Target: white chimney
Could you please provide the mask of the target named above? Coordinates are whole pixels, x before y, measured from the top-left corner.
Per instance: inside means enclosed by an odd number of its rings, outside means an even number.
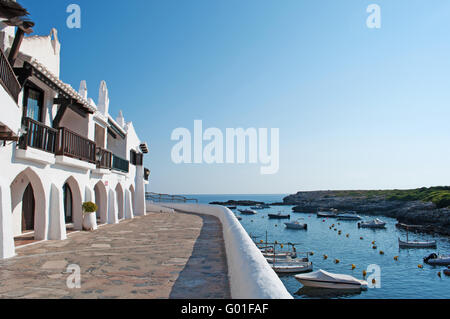
[[[79,94],[86,100],[87,100],[88,94],[86,81],[84,80],[82,80],[80,84],[79,90]]]
[[[108,89],[105,81],[101,81],[99,93],[98,104],[98,110],[107,117],[109,110],[109,102]]]

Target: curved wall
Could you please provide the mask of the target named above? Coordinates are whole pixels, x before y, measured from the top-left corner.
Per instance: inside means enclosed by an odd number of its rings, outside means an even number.
[[[231,293],[232,298],[237,299],[292,299],[292,297],[278,277],[232,212],[228,208],[221,206],[194,204],[185,204],[165,203],[160,205],[180,211],[216,216],[222,224],[227,259]]]

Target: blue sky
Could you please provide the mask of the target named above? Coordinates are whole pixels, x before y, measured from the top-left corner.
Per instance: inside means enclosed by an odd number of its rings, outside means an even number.
[[[406,188],[450,184],[449,120],[450,116],[450,43],[448,34],[450,2],[446,0],[423,1],[411,0],[381,1],[346,0],[340,1],[260,0],[120,1],[91,1],[21,0],[36,23],[35,34],[49,34],[51,27],[57,27],[62,45],[60,78],[78,88],[80,80],[87,79],[89,95],[96,100],[100,80],[106,80],[110,91],[111,111],[116,115],[121,108],[127,121],[133,121],[140,137],[149,143],[150,153],[146,158],[146,166],[152,169],[149,191],[188,194],[221,193],[225,194],[292,193],[301,190]],[[260,165],[208,165],[204,164],[174,165],[170,155],[175,142],[169,139],[174,128],[185,127],[191,130],[196,119],[203,120],[204,127],[231,128],[280,128],[280,169],[276,175],[259,175]],[[82,28],[78,30],[66,28],[66,7],[73,2],[82,8]],[[382,29],[368,29],[366,7],[373,2],[381,6]]]

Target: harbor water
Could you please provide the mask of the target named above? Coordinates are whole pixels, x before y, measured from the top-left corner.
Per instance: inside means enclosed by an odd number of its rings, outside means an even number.
[[[334,273],[346,274],[351,275],[359,279],[364,279],[363,270],[367,271],[367,277],[373,273],[367,269],[371,265],[377,265],[381,271],[379,279],[376,283],[381,287],[355,293],[317,289],[306,289],[291,275],[281,275],[280,278],[290,293],[296,298],[323,298],[404,299],[450,298],[450,277],[445,276],[443,270],[447,267],[439,266],[431,266],[424,263],[423,258],[434,252],[444,255],[450,255],[450,238],[436,235],[409,233],[409,240],[437,240],[437,249],[399,249],[398,238],[406,239],[406,231],[395,228],[396,220],[380,216],[369,216],[359,215],[365,220],[379,218],[387,223],[386,229],[359,229],[356,221],[338,221],[333,218],[318,218],[316,214],[304,213],[296,213],[292,211],[292,206],[273,206],[269,209],[259,210],[257,215],[249,216],[242,215],[235,211],[237,215],[242,217],[241,223],[247,232],[257,241],[266,240],[266,231],[269,242],[290,243],[297,243],[296,248],[298,252],[314,252],[310,258],[314,266],[314,271],[321,269]],[[197,198],[200,203],[209,203],[213,201],[244,200],[262,201],[267,203],[280,202],[285,195],[197,195],[189,197]],[[296,230],[286,229],[284,223],[290,220],[276,220],[268,218],[268,214],[278,212],[291,214],[290,221],[297,221],[308,224],[308,230]],[[437,275],[441,271],[441,278]],[[352,265],[356,266],[352,271]],[[334,223],[335,227],[330,228]]]

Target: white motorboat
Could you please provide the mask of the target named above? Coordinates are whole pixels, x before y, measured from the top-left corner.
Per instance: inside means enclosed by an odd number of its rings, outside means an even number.
[[[286,228],[291,229],[303,229],[307,230],[307,224],[302,224],[297,221],[293,222],[285,222]]]
[[[318,212],[317,215],[317,217],[324,218],[334,218],[338,215],[337,214],[336,212]]]
[[[400,248],[436,248],[437,246],[437,242],[435,241],[422,241],[424,242],[418,241],[409,241],[407,238],[407,241],[403,241],[400,239],[398,239]]]
[[[367,289],[368,285],[366,281],[359,280],[349,275],[339,274],[335,274],[327,272],[323,270],[318,271],[313,273],[301,275],[296,275],[295,278],[303,285],[307,287],[323,288],[336,289]]]
[[[248,209],[244,209],[246,210],[239,210],[239,212],[243,215],[254,215],[258,213],[254,210]]]
[[[268,259],[285,259],[289,257],[292,258],[296,258],[297,255],[295,251],[293,252],[279,252],[274,254],[272,250],[272,252],[265,251],[262,251],[263,256],[267,258]]]
[[[276,261],[275,263],[271,264],[272,269],[277,273],[302,273],[309,272],[313,270],[313,266],[312,262],[308,262],[292,260],[293,261],[280,261],[282,262]]]
[[[434,253],[424,258],[424,262],[430,265],[446,266],[450,265],[450,257],[449,255],[445,256],[438,256],[438,255]]]
[[[339,214],[336,216],[338,220],[361,220],[362,218],[354,212],[349,212],[345,213]]]
[[[386,223],[377,218],[371,221],[362,222],[358,223],[358,228],[373,228],[371,229],[385,228],[386,224]]]

